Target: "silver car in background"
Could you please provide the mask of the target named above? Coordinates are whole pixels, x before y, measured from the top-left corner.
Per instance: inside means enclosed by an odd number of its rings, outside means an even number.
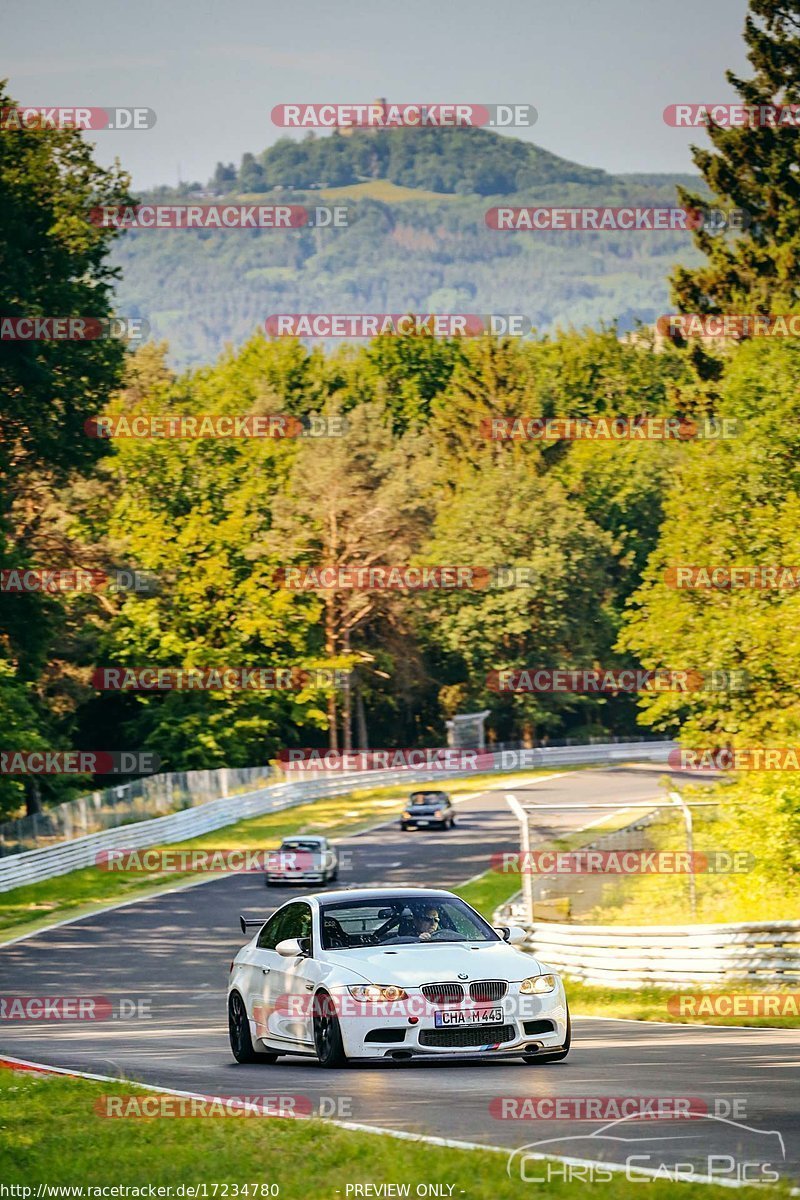
[[[325,837],[314,835],[299,835],[285,838],[278,850],[269,853],[266,866],[265,883],[267,887],[283,884],[324,884],[335,881],[338,877],[339,861],[337,849]]]

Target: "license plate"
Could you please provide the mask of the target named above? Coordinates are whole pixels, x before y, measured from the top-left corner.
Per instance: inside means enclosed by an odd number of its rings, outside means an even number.
[[[453,1010],[437,1011],[434,1015],[434,1027],[453,1027],[495,1024],[502,1024],[504,1020],[504,1012],[501,1006],[489,1009],[481,1009],[462,1011],[457,1009]]]

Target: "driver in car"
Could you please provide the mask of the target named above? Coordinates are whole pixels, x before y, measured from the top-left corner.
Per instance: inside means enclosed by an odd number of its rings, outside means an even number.
[[[420,941],[427,941],[431,940],[433,935],[439,930],[439,924],[440,918],[438,908],[431,906],[427,906],[413,914],[413,928]]]

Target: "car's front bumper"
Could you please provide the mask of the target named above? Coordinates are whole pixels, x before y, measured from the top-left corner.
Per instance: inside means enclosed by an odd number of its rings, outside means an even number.
[[[404,827],[413,827],[417,828],[424,827],[444,827],[447,823],[447,818],[442,819],[430,817],[421,817],[417,818],[402,818],[401,823]]]
[[[402,1003],[365,1006],[369,1010],[361,1015],[356,1004],[347,995],[332,993],[337,1007],[345,1052],[349,1058],[419,1058],[466,1057],[475,1058],[498,1057],[559,1050],[565,1043],[567,1036],[567,1007],[563,987],[560,983],[554,991],[543,995],[519,995],[518,986],[494,1006],[503,1009],[502,1025],[447,1027],[448,1038],[440,1037],[444,1030],[435,1026],[433,1006],[410,1006],[416,1021],[401,1009]],[[409,992],[410,999],[419,1001],[420,997]],[[451,1044],[430,1044],[439,1041]]]
[[[312,872],[296,872],[266,873],[266,881],[271,884],[320,883],[325,881],[328,873],[320,871],[314,871]]]

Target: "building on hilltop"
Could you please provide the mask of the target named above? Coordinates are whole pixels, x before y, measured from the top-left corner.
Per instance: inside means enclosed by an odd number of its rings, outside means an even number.
[[[377,132],[382,126],[382,122],[386,121],[387,109],[387,102],[385,98],[379,98],[371,103],[371,108],[379,108],[380,110],[378,123],[372,124],[358,124],[354,122],[338,123],[333,127],[333,133],[340,136],[347,137],[351,136],[354,131],[358,130],[373,134]]]

